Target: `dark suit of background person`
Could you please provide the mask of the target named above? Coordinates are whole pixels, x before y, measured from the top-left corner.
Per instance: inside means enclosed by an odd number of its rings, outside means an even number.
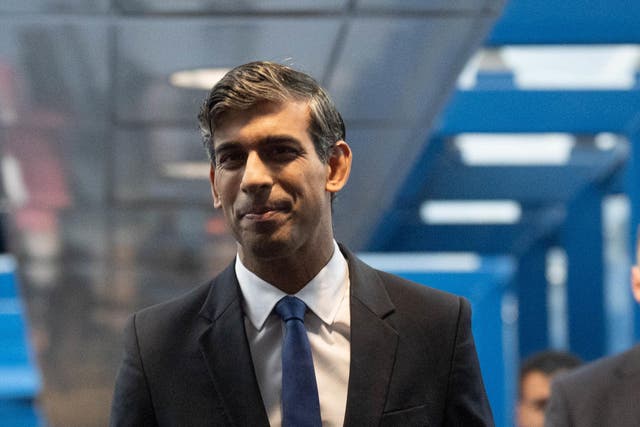
[[[350,360],[344,425],[349,426],[493,426],[492,416],[483,385],[470,325],[470,308],[467,300],[370,268],[340,245],[340,250],[348,266],[350,320]],[[233,264],[211,281],[174,300],[140,311],[133,316],[125,331],[125,356],[117,377],[111,417],[111,426],[268,426],[269,421],[260,390],[245,329],[242,293]],[[258,236],[255,231],[242,229],[242,220],[235,220],[231,198],[250,197],[232,185],[236,176],[240,180],[255,178],[256,171],[271,171],[269,156],[286,154],[286,148],[255,153],[250,143],[239,153],[213,153],[212,182],[215,206],[223,208],[228,223],[238,241],[238,256],[251,269],[260,249],[252,239],[265,238],[270,243],[285,231],[293,241],[306,238],[291,227],[300,226],[301,220],[286,215],[294,224],[276,222],[271,236]],[[343,128],[324,163],[318,163],[318,154],[312,149],[301,154],[291,153],[268,179],[273,195],[294,182],[287,182],[282,168],[294,167],[296,161],[310,161],[314,165],[328,165],[325,192],[319,207],[323,212],[320,222],[330,218],[330,197],[347,182],[352,154],[343,139]],[[297,274],[295,265],[255,273],[271,284],[278,283],[288,294],[295,294],[311,277],[292,288],[278,280]],[[230,72],[277,69],[295,73],[279,65],[267,63],[250,63]],[[240,162],[239,172],[233,167],[228,175],[217,162]],[[220,148],[217,137],[229,134],[220,130],[224,123],[216,125],[216,149]],[[303,230],[315,234],[315,225]],[[283,106],[300,101],[286,99]],[[333,234],[330,230],[328,236],[333,247]],[[311,179],[308,187],[315,188]],[[321,244],[313,250],[321,251]]]
[[[595,361],[565,375],[561,375],[553,382],[551,398],[547,409],[545,427],[640,427],[640,344],[630,349],[623,353]],[[634,298],[640,303],[640,239],[637,245],[637,265],[632,268],[631,279]]]

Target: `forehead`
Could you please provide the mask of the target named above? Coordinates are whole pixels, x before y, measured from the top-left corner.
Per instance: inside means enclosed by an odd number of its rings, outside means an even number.
[[[310,118],[309,102],[293,100],[280,103],[270,102],[261,102],[245,110],[233,110],[225,112],[218,117],[213,137],[214,146],[227,142],[242,142],[262,139],[274,135],[289,135],[298,139],[307,137]]]

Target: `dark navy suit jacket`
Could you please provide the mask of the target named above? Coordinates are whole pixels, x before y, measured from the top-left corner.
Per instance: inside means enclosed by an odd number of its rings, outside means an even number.
[[[351,324],[351,360],[344,426],[492,426],[493,422],[482,379],[470,326],[470,307],[465,299],[405,280],[371,268],[341,247],[349,265]],[[118,374],[111,415],[111,426],[269,426],[253,367],[251,355],[245,332],[240,291],[232,264],[209,283],[199,287],[182,297],[138,312],[131,319],[125,332],[125,355]]]

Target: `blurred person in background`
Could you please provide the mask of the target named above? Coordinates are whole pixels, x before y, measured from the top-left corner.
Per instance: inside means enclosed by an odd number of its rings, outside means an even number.
[[[606,357],[583,366],[565,375],[558,376],[552,383],[552,392],[546,415],[545,427],[640,427],[640,343],[628,350],[618,355]],[[636,241],[636,263],[631,270],[631,288],[635,300],[640,304],[640,227],[638,227]]]
[[[292,427],[406,425],[455,426],[493,426],[492,416],[484,388],[471,329],[471,310],[467,300],[370,268],[333,239],[332,200],[348,181],[352,153],[345,140],[344,121],[322,88],[309,76],[276,63],[256,62],[236,67],[213,87],[198,117],[211,161],[210,177],[214,206],[221,209],[237,244],[237,257],[220,275],[180,298],[138,312],[131,318],[125,333],[125,355],[116,381],[111,426],[279,426]]]
[[[557,374],[575,368],[581,364],[581,360],[576,356],[570,353],[561,351],[548,350],[536,353],[525,359],[520,367],[518,398],[516,409],[516,427],[543,427],[545,410],[551,393],[551,380]]]

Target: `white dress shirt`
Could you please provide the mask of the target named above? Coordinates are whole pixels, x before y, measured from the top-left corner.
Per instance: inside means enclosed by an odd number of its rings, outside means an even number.
[[[334,240],[334,252],[328,264],[308,283],[295,296],[304,301],[309,309],[305,316],[305,325],[311,348],[317,383],[323,427],[338,427],[343,425],[346,408],[350,358],[350,318],[348,265]],[[244,322],[257,380],[268,417],[271,426],[281,426],[281,381],[282,377],[281,350],[284,328],[284,324],[279,316],[272,312],[275,305],[286,294],[249,271],[236,256],[235,270],[243,297]]]

